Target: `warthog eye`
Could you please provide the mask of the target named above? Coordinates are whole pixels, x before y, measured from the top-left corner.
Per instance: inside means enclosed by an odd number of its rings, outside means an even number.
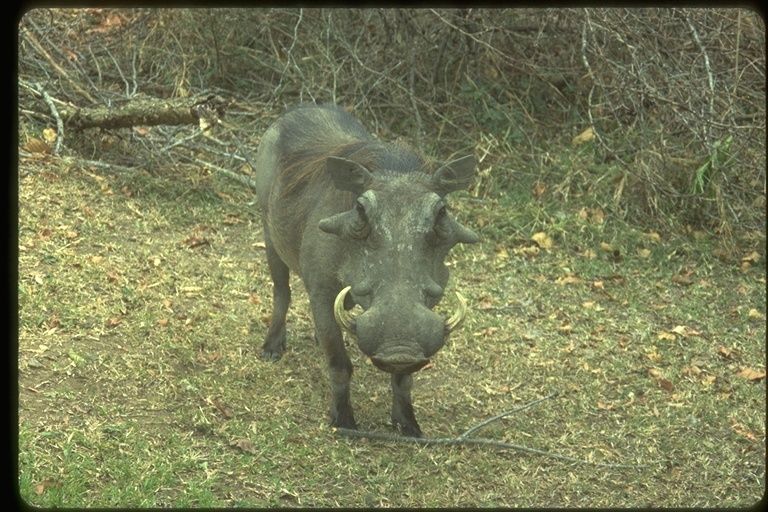
[[[352,235],[354,238],[363,239],[367,238],[370,233],[370,226],[367,214],[366,213],[364,205],[358,200],[355,206],[355,210],[358,216],[352,227]]]
[[[356,203],[355,207],[357,212],[361,217],[363,220],[367,221],[367,216],[365,210],[365,208],[362,203],[358,200]]]
[[[433,230],[427,234],[427,242],[431,245],[436,246],[445,242],[445,237],[449,234],[445,224],[448,216],[446,206],[442,204],[436,213]]]

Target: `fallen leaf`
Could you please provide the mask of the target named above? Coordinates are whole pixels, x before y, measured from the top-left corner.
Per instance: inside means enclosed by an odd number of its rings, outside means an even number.
[[[252,454],[256,454],[257,450],[251,441],[247,439],[239,439],[231,442],[229,446],[235,447],[239,449]]]
[[[657,339],[664,340],[672,341],[676,340],[676,335],[670,332],[662,332],[657,335]]]
[[[743,368],[735,377],[743,378],[754,381],[755,380],[759,380],[765,377],[766,373],[747,368]]]
[[[30,153],[49,154],[53,153],[53,149],[45,142],[38,138],[32,137],[21,147],[26,151]]]
[[[495,301],[493,296],[482,296],[479,300],[479,304],[477,309],[484,310],[486,310],[492,308]]]
[[[747,262],[756,264],[760,262],[761,257],[759,253],[757,251],[753,251],[752,253],[742,258],[742,262]]]
[[[533,193],[535,197],[540,197],[546,194],[547,190],[546,186],[542,183],[540,182],[536,182],[534,186]]]
[[[514,254],[519,255],[530,258],[536,256],[539,252],[539,247],[535,246],[528,247],[524,247],[512,249]]]
[[[560,285],[575,284],[579,284],[583,283],[581,279],[572,275],[570,275],[563,278],[557,279],[554,283]]]
[[[753,441],[757,441],[758,437],[755,433],[743,427],[743,425],[738,424],[733,426],[733,431],[738,434],[748,438]]]
[[[762,319],[764,315],[757,310],[755,309],[750,309],[748,313],[748,317],[751,318]]]
[[[188,248],[196,248],[201,246],[210,245],[210,241],[206,238],[196,235],[192,235],[187,238],[180,243]]]
[[[578,147],[578,146],[595,139],[595,134],[593,128],[589,127],[581,133],[572,139],[572,147]]]
[[[51,144],[55,142],[58,136],[57,131],[52,128],[48,127],[43,130],[42,135],[44,140],[49,144]]]
[[[645,237],[653,241],[659,241],[661,238],[659,234],[655,232],[652,231],[644,235]]]
[[[605,242],[601,242],[600,245],[601,250],[608,252],[612,252],[613,250],[612,246],[609,244]]]
[[[690,285],[694,282],[688,277],[687,277],[675,274],[671,278],[672,281],[678,284],[688,286],[686,285]]]
[[[55,487],[61,487],[61,482],[51,478],[49,478],[42,481],[42,482],[35,486],[34,491],[36,495],[40,495],[44,493],[48,488]]]
[[[651,252],[650,250],[646,249],[637,249],[637,253],[641,258],[646,259],[650,256]]]
[[[657,363],[661,361],[662,361],[663,357],[659,354],[655,352],[651,352],[646,356],[652,361]]]
[[[658,380],[661,387],[665,390],[669,392],[673,391],[673,385],[671,381],[662,378]]]
[[[729,358],[732,352],[732,349],[727,348],[723,346],[720,346],[717,351],[721,356],[725,358]]]
[[[611,404],[606,404],[599,400],[598,399],[597,405],[598,409],[605,410],[611,410],[615,407]]]
[[[552,239],[543,232],[535,233],[531,238],[531,240],[537,243],[540,248],[544,249],[550,249],[554,246]]]
[[[220,411],[225,419],[231,419],[234,417],[234,413],[229,409],[229,407],[223,404],[219,401],[215,399],[211,399],[211,403]]]

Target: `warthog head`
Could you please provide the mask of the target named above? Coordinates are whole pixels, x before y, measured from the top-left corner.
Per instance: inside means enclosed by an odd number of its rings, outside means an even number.
[[[373,172],[353,161],[337,157],[328,157],[326,166],[337,189],[354,193],[357,197],[353,208],[320,221],[319,228],[323,231],[338,236],[343,245],[346,259],[339,268],[339,279],[347,286],[336,297],[334,310],[336,319],[341,328],[356,339],[360,348],[379,369],[395,374],[409,374],[422,368],[443,345],[449,334],[462,322],[466,309],[466,301],[457,293],[458,305],[454,314],[447,318],[431,310],[442,298],[449,273],[444,261],[451,248],[458,243],[474,243],[480,239],[474,232],[460,224],[449,215],[445,198],[448,193],[467,188],[473,178],[475,159],[470,156],[446,164],[431,175],[422,171],[405,172],[401,170],[377,169]],[[355,317],[348,312],[356,303],[365,310]]]

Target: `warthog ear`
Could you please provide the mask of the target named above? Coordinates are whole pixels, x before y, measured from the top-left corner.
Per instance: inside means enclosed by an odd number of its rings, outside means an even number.
[[[432,180],[439,195],[444,196],[449,193],[467,189],[474,179],[474,169],[476,165],[476,160],[474,156],[470,155],[450,162],[439,168],[433,175]]]
[[[330,156],[326,159],[326,170],[331,175],[334,185],[337,189],[351,191],[358,195],[362,194],[368,184],[372,178],[372,174],[364,167],[356,162],[343,158]]]

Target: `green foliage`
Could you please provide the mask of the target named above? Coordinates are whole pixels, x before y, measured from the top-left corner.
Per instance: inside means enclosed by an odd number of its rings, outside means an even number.
[[[732,156],[730,152],[730,147],[734,137],[729,135],[725,138],[717,141],[713,144],[712,152],[706,162],[696,170],[691,190],[691,194],[704,194],[706,191],[711,196],[713,192],[710,186],[713,173],[717,171],[724,173],[727,171],[726,166],[732,163]]]

